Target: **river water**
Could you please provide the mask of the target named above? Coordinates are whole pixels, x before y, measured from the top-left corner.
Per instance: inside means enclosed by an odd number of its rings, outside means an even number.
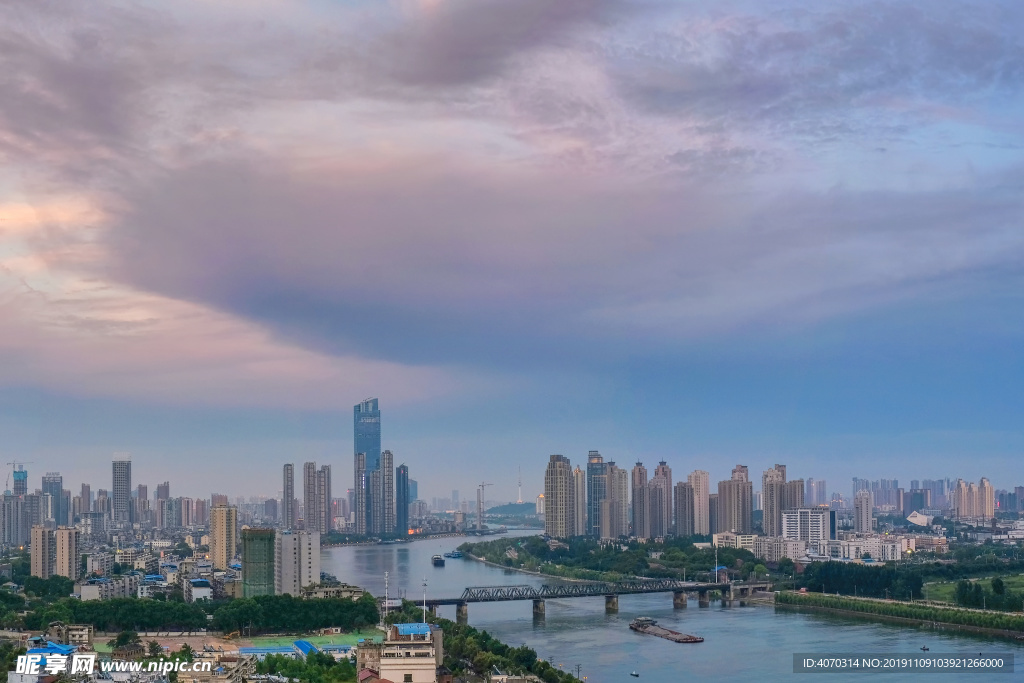
[[[1018,674],[943,674],[941,680],[979,679],[994,676],[996,681],[1024,680],[1024,643],[937,631],[816,613],[803,613],[763,606],[699,608],[693,599],[687,609],[673,609],[671,593],[619,596],[619,613],[606,614],[602,597],[546,601],[546,617],[534,620],[531,601],[469,604],[469,623],[511,645],[527,644],[555,665],[575,672],[578,664],[588,683],[743,680],[748,681],[784,681],[793,676],[793,653],[885,655],[918,653],[921,646],[928,646],[931,654],[1016,654]],[[322,568],[345,582],[358,585],[379,596],[384,592],[384,571],[389,573],[389,595],[422,602],[424,579],[428,598],[458,597],[467,586],[554,583],[553,579],[512,572],[467,559],[447,559],[445,568],[433,568],[430,556],[453,550],[466,538],[424,539],[397,545],[353,546],[323,549]],[[630,631],[627,624],[637,616],[651,616],[666,628],[706,638],[701,644],[680,644]],[[864,673],[850,674],[826,674],[826,683],[844,680],[903,681],[907,674]],[[454,620],[454,607],[442,607],[440,615]],[[822,675],[808,674],[796,677],[810,681]],[[638,679],[629,675],[633,670],[640,674]]]

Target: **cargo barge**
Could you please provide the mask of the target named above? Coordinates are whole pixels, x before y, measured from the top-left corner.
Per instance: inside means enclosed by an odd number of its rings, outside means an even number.
[[[654,619],[647,617],[638,617],[631,622],[629,626],[630,629],[639,633],[657,636],[678,643],[699,643],[705,641],[702,637],[684,634],[664,628],[658,625]]]

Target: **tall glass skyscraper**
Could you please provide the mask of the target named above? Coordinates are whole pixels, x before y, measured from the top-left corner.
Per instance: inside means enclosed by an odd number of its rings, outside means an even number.
[[[354,406],[354,453],[362,453],[366,454],[365,468],[370,471],[377,469],[379,465],[381,453],[381,437],[380,414],[377,398],[370,398]]]
[[[408,536],[409,526],[409,504],[411,503],[410,492],[409,468],[404,464],[396,468],[395,484],[396,488],[395,502],[396,508],[396,521],[394,533],[400,537]]]
[[[59,472],[47,472],[42,479],[42,493],[51,495],[52,516],[57,526],[66,526],[68,523],[68,512],[64,505],[62,478]]]
[[[380,510],[382,500],[374,501],[375,494],[380,490],[380,485],[374,487],[372,473],[378,472],[377,482],[381,481],[379,474],[381,455],[381,432],[378,399],[369,398],[354,406],[354,486],[356,493],[355,525],[357,534],[378,532],[382,519],[374,520],[374,509]]]

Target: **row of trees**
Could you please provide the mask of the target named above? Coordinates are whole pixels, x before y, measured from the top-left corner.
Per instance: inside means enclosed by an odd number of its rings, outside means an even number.
[[[1015,612],[1024,611],[1024,595],[1006,589],[1003,579],[997,577],[991,580],[991,590],[987,589],[979,582],[972,582],[965,580],[960,580],[956,585],[954,596],[954,601],[958,606],[1003,611],[1011,611]]]
[[[379,616],[376,600],[367,592],[358,600],[335,598],[306,600],[286,595],[267,595],[233,600],[217,608],[213,613],[212,627],[225,632],[240,631],[247,633],[272,632],[303,632],[328,627],[340,627],[348,630],[366,627],[377,623]]]
[[[263,661],[257,663],[257,674],[268,674],[284,676],[291,680],[300,681],[304,683],[347,683],[355,680],[357,673],[355,667],[347,657],[336,661],[333,657],[327,654],[318,652],[311,652],[305,659],[276,654],[267,655]]]
[[[798,584],[811,590],[831,594],[851,595],[902,600],[918,599],[922,597],[923,580],[920,572],[903,569],[898,569],[895,565],[875,566],[841,562],[815,562],[808,565],[798,580]]]
[[[925,621],[1024,632],[1024,616],[971,611],[960,609],[939,607],[917,603],[890,602],[858,599],[817,593],[807,593],[783,592],[776,595],[776,603],[803,606],[810,606]]]
[[[40,630],[53,621],[93,624],[100,631],[196,630],[210,627],[228,632],[242,629],[248,633],[271,632],[303,632],[335,625],[347,629],[366,627],[378,621],[377,603],[371,595],[366,594],[357,601],[340,598],[305,600],[286,595],[262,596],[219,603],[189,603],[141,598],[121,598],[106,600],[84,601],[68,598],[41,605],[27,614],[20,624],[29,629]]]
[[[443,631],[444,665],[455,674],[472,673],[487,676],[494,666],[507,673],[536,675],[546,683],[580,683],[571,673],[561,671],[548,662],[538,658],[534,650],[526,646],[512,647],[494,638],[486,631],[481,631],[469,626],[428,615],[428,621],[441,627]],[[402,610],[388,614],[388,623],[422,623],[422,612],[414,603],[404,600]]]
[[[461,550],[495,563],[511,567],[518,567],[562,577],[614,581],[625,577],[640,576],[659,578],[677,578],[686,573],[687,577],[711,571],[715,565],[716,555],[713,549],[700,549],[693,544],[703,537],[667,539],[664,543],[641,543],[634,541],[627,543],[603,544],[594,539],[582,538],[570,539],[565,546],[550,547],[541,537],[505,538],[460,546]],[[717,559],[720,566],[725,566],[741,578],[745,578],[759,567],[762,574],[768,570],[763,564],[759,565],[753,553],[745,549],[719,548]],[[652,558],[655,553],[660,553],[660,557]]]

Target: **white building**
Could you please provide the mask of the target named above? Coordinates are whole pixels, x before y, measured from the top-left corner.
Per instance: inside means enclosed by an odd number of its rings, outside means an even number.
[[[798,540],[807,542],[813,546],[823,540],[828,540],[834,537],[834,532],[832,522],[833,512],[827,508],[802,508],[782,512],[782,537],[787,540]]]
[[[367,669],[376,673],[380,679],[402,683],[437,683],[437,670],[443,661],[443,633],[441,629],[424,623],[391,625],[383,642],[362,641],[357,648],[357,667],[360,671]]]
[[[278,531],[275,537],[275,594],[279,595],[287,593],[297,597],[302,594],[302,589],[308,586],[320,583],[321,566],[320,561],[320,533],[315,531]]]
[[[186,602],[191,603],[201,600],[213,600],[213,587],[208,579],[197,579],[183,581],[182,585],[184,598]]]
[[[136,597],[141,579],[140,575],[134,573],[116,577],[91,579],[75,587],[82,601],[93,600],[104,600],[118,598]]]
[[[794,560],[800,559],[806,555],[808,546],[807,541],[787,539],[780,537],[771,537],[757,536],[754,540],[752,551],[757,557],[769,562],[777,562],[783,558],[788,558]]]
[[[869,559],[880,561],[890,561],[899,560],[908,550],[912,552],[915,548],[914,539],[900,536],[853,535],[841,540],[830,540],[822,541],[817,544],[817,553],[830,559],[845,560]]]

